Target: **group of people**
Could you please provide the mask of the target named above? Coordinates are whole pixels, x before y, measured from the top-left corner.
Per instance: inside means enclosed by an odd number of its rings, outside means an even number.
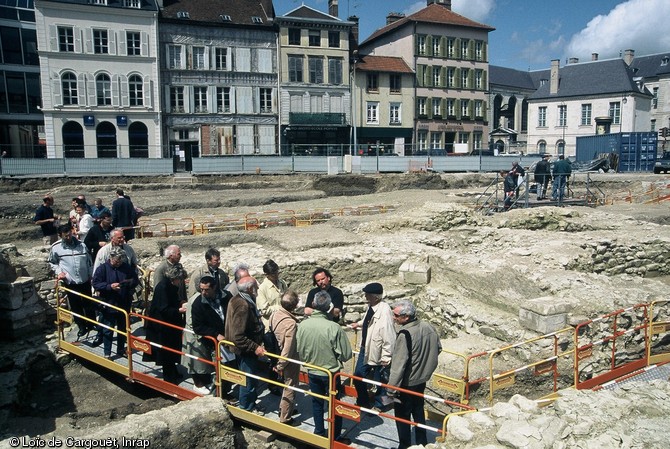
[[[547,192],[549,183],[553,178],[551,199],[561,204],[564,198],[568,180],[572,172],[571,162],[562,155],[558,155],[558,160],[553,163],[553,167],[549,160],[551,156],[549,154],[545,154],[542,159],[535,166],[533,176],[538,201],[547,199]],[[503,204],[505,210],[508,210],[519,195],[520,186],[525,180],[525,171],[517,161],[513,161],[511,170],[503,170],[499,173],[503,180],[504,201]]]
[[[163,380],[178,385],[182,379],[178,365],[183,365],[192,378],[194,390],[203,395],[214,392],[213,375],[216,365],[216,345],[224,340],[233,344],[221,346],[220,356],[223,364],[249,374],[233,397],[233,384],[222,382],[222,397],[239,402],[239,408],[261,416],[266,412],[257,401],[262,383],[255,376],[276,380],[284,385],[278,407],[280,423],[295,426],[295,392],[301,367],[297,360],[309,365],[307,372],[312,399],[315,434],[327,436],[324,418],[326,402],[319,397],[328,396],[330,375],[338,374],[354,353],[342,322],[346,311],[343,292],[333,285],[333,276],[326,268],[316,268],[312,274],[313,287],[306,296],[303,318],[298,315],[299,297],[281,277],[278,264],[268,259],[262,267],[265,278],[260,286],[245,263],[234,266],[232,280],[221,266],[221,254],[213,247],[205,251],[205,263],[189,276],[181,263],[181,248],[170,244],[163,252],[164,258],[153,272],[154,292],[145,322],[146,339],[156,344],[143,356],[162,367]],[[58,240],[51,244],[48,261],[57,278],[68,290],[67,296],[77,329],[78,340],[93,331],[97,332],[90,345],[102,346],[104,358],[128,357],[125,333],[129,323],[127,319],[139,281],[137,256],[126,240],[124,229],[114,227],[109,211],[101,211],[82,242],[70,219],[56,227]],[[350,326],[360,332],[360,351],[354,374],[358,407],[380,411],[393,401],[396,417],[424,423],[423,397],[408,392],[422,393],[437,364],[441,341],[431,325],[417,320],[415,307],[406,300],[391,306],[383,301],[383,285],[372,282],[363,288],[368,305],[364,318]],[[411,425],[397,421],[401,449],[411,446]],[[280,357],[267,357],[265,344],[268,330],[276,337]],[[335,416],[333,423],[334,437],[345,444],[349,441],[342,435],[342,418]],[[398,387],[404,390],[372,388],[365,378]],[[416,444],[426,444],[426,430],[415,426]],[[339,380],[334,388],[342,395],[344,386]],[[116,352],[112,355],[115,327],[116,331]],[[96,297],[100,302],[90,301],[80,295]],[[45,198],[45,207],[53,204],[53,199]]]
[[[109,218],[104,230],[108,230],[112,227],[123,228],[124,236],[127,241],[133,239],[138,216],[137,209],[128,196],[124,194],[123,189],[117,189],[115,198],[110,209],[104,206],[102,198],[95,198],[93,206],[88,203],[84,194],[72,198],[72,208],[69,212],[67,220],[71,226],[74,235],[80,242],[85,242],[90,231],[94,229],[94,224],[99,224],[104,220]],[[42,232],[44,245],[53,245],[59,238],[58,230],[59,224],[64,224],[65,220],[61,223],[61,216],[55,214],[53,208],[55,204],[53,195],[48,194],[43,197],[41,206],[37,209],[33,220],[35,224],[40,226]],[[95,246],[92,239],[88,247]]]

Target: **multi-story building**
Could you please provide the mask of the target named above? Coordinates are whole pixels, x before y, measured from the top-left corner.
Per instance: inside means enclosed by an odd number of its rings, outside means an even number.
[[[132,158],[161,157],[160,101],[158,78],[157,16],[158,8],[154,0],[37,0],[36,5],[36,20],[42,87],[42,96],[47,148],[47,157],[85,158]]]
[[[279,29],[281,110],[280,115],[283,152],[296,154],[340,154],[351,143],[350,38],[355,22],[338,19],[337,0],[329,0],[329,15],[304,5],[298,7],[284,15],[275,18]]]
[[[43,117],[41,111],[39,62],[35,21],[35,14],[32,1],[13,1],[0,4],[0,150],[8,157],[44,157],[46,149],[43,132]]]
[[[491,134],[492,140],[491,145],[500,151],[516,151],[524,153],[547,153],[574,156],[576,152],[576,137],[605,132],[649,131],[652,124],[652,93],[645,87],[647,80],[632,67],[633,51],[628,49],[622,58],[599,60],[597,54],[593,54],[591,61],[583,63],[572,57],[566,66],[560,68],[560,60],[553,60],[550,69],[528,72],[496,67],[492,67],[490,83],[494,106],[490,113],[492,121],[497,121],[497,127]]]
[[[367,55],[362,57],[355,63],[354,104],[354,125],[356,129],[356,141],[359,154],[373,155],[393,153],[404,156],[412,141],[414,121],[414,73],[403,58],[397,57]]]
[[[636,57],[631,61],[630,65],[634,72],[634,76],[642,78],[646,87],[653,96],[651,104],[651,115],[648,131],[657,131],[663,128],[670,128],[670,53],[667,52],[658,54]],[[664,141],[664,148],[668,148],[667,142]]]
[[[451,11],[451,0],[428,0],[427,7],[406,17],[398,14],[388,15],[386,26],[378,30],[359,45],[360,56],[391,56],[402,57],[416,74],[414,89],[414,153],[440,154],[478,150],[488,133],[487,111],[488,71],[488,33],[495,28],[471,20]]]
[[[236,154],[273,154],[277,152],[278,119],[277,70],[277,34],[273,25],[274,11],[271,0],[247,1],[171,0],[164,3],[160,15],[161,76],[165,108],[163,123],[170,151],[164,157],[184,152],[187,169],[191,157]]]

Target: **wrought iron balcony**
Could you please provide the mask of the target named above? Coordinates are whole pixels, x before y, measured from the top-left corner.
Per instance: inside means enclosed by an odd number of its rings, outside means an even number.
[[[292,125],[346,125],[346,114],[342,113],[289,113],[289,123]]]

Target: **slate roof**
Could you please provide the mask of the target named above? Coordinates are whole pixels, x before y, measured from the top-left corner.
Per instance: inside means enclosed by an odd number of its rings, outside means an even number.
[[[530,72],[492,65],[489,65],[489,82],[494,85],[527,90],[535,90],[539,84],[539,80],[534,80]]]
[[[47,0],[55,3],[71,4],[76,5],[85,5],[93,7],[104,8],[120,8],[131,11],[136,10],[153,11],[157,11],[158,9],[156,2],[156,0],[142,0],[140,8],[125,7],[123,0],[107,0],[107,5],[101,5],[93,4],[88,0]]]
[[[439,4],[433,3],[415,13],[396,21],[377,30],[373,34],[360,44],[362,47],[395,30],[407,25],[415,23],[429,23],[483,29],[481,30],[492,31],[496,28],[471,20],[452,11],[448,8]]]
[[[207,22],[211,23],[256,26],[260,28],[272,26],[275,15],[274,7],[271,0],[164,0],[164,6],[160,14],[161,19],[173,21]],[[189,17],[184,19],[177,16],[182,12],[187,12]],[[231,20],[225,22],[221,19],[221,15],[230,16]],[[260,17],[263,22],[259,23],[254,22],[252,17]]]
[[[402,58],[398,57],[377,56],[367,55],[362,57],[360,61],[356,63],[356,70],[365,71],[389,72],[396,73],[406,73],[410,74],[414,73],[413,71]]]
[[[670,53],[658,53],[660,54],[648,55],[634,58],[631,65],[635,72],[635,76],[640,76],[646,78],[651,78],[664,75],[670,75]]]
[[[640,89],[633,79],[634,75],[633,70],[627,66],[623,59],[618,59],[595,61],[567,65],[559,69],[559,86],[557,94],[550,94],[550,81],[539,87],[534,93],[529,96],[529,100],[533,100],[570,97],[580,97],[584,96],[632,93],[651,94],[644,88]]]

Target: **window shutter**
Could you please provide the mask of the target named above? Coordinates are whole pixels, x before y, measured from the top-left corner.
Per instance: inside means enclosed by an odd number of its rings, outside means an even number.
[[[146,32],[142,32],[141,35],[141,56],[150,56],[149,53],[149,34]]]
[[[152,82],[147,75],[143,80],[143,103],[145,107],[149,108],[153,108],[152,97]]]
[[[425,55],[428,56],[433,56],[433,50],[432,43],[433,37],[429,35],[427,35],[425,39]]]
[[[428,86],[433,86],[433,67],[431,66],[426,66],[426,72],[425,77],[426,75],[426,80],[425,85]]]
[[[56,52],[54,51],[59,51],[58,38],[58,31],[57,26],[53,25],[50,25],[49,28],[50,34],[49,38],[50,50]]]
[[[73,31],[75,50],[76,53],[82,53],[82,41],[83,37],[82,35],[83,31],[82,30],[78,28],[74,28]]]
[[[129,93],[128,78],[124,75],[120,75],[119,77],[121,96],[121,107],[130,107],[129,100]]]
[[[82,106],[86,105],[86,76],[83,74],[79,74],[77,77],[77,83],[78,101],[78,105]]]
[[[418,87],[424,87],[425,83],[424,82],[425,70],[425,66],[423,65],[418,65],[417,68],[417,81]]]
[[[457,67],[456,67],[454,71],[454,87],[457,88],[461,88],[461,69]]]
[[[85,52],[90,54],[94,54],[93,43],[93,29],[89,28],[84,31],[85,35]],[[75,49],[76,49],[76,34],[78,30],[75,30]]]
[[[482,71],[482,89],[484,90],[488,90],[487,73],[486,71]]]
[[[88,74],[86,78],[87,78],[86,85],[86,92],[88,100],[87,105],[92,107],[97,106],[96,86],[96,82],[94,77],[92,74]],[[84,105],[84,103],[81,104]]]
[[[111,77],[111,88],[112,106],[117,107],[120,105],[119,84],[120,79],[119,75],[116,74]]]
[[[108,50],[110,55],[116,55],[117,53],[117,46],[116,48],[117,41],[116,36],[116,32],[112,30],[108,30]]]
[[[119,35],[119,54],[125,56],[127,55],[127,35],[125,31],[121,31]]]
[[[432,119],[433,117],[433,103],[434,99],[432,98],[427,98],[426,101],[426,112],[427,118]]]
[[[231,86],[230,91],[230,112],[232,113],[236,113],[237,109],[236,104],[236,88]]]
[[[60,78],[58,74],[54,72],[52,79],[52,90],[53,106],[63,106],[62,93],[62,83]]]

